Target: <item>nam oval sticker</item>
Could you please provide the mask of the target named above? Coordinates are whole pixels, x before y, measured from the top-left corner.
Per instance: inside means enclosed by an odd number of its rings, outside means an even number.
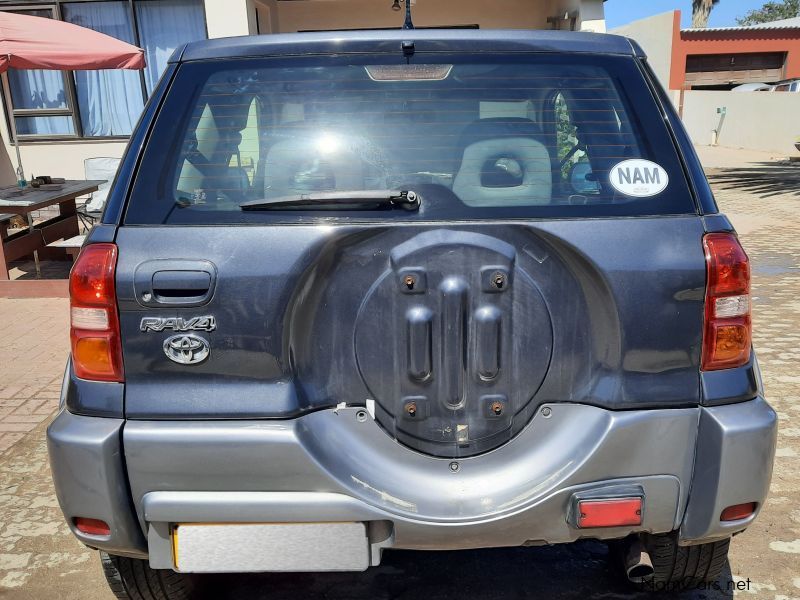
[[[644,159],[629,159],[615,165],[610,172],[610,183],[615,190],[624,195],[635,197],[649,197],[659,194],[667,187],[669,180],[666,170],[658,164]]]

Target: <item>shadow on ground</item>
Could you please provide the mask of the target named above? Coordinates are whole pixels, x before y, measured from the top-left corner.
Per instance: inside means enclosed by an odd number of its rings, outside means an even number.
[[[710,169],[707,172],[708,179],[712,186],[723,188],[737,188],[745,192],[751,193],[763,198],[767,198],[782,194],[788,194],[800,197],[800,163],[792,163],[788,162],[766,162],[752,163],[742,167]]]
[[[66,260],[42,260],[40,264],[41,270],[41,279],[68,279],[72,265],[72,261]],[[32,280],[39,279],[36,272],[34,259],[16,261],[12,262],[9,266],[10,275],[12,280]]]
[[[449,552],[387,551],[381,566],[363,573],[238,575],[234,576],[203,576],[200,580],[205,598],[248,600],[285,600],[301,598],[308,600],[417,600],[507,600],[520,598],[579,599],[653,598],[653,594],[633,592],[619,571],[610,567],[607,548],[603,543],[587,541],[565,546]],[[718,584],[721,590],[694,590],[680,594],[669,593],[660,597],[700,600],[715,600],[733,598],[730,572],[728,568]]]

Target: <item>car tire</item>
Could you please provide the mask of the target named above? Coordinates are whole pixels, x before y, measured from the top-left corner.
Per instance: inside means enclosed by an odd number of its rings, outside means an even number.
[[[104,552],[100,552],[103,571],[110,588],[115,597],[121,600],[188,600],[194,597],[195,583],[195,578],[191,576],[177,573],[170,570],[157,570],[151,568],[146,560],[110,555]]]
[[[730,538],[714,542],[688,546],[678,546],[676,534],[646,535],[643,540],[652,562],[654,574],[651,580],[633,585],[641,590],[650,591],[676,592],[692,588],[697,588],[718,581],[727,563]]]

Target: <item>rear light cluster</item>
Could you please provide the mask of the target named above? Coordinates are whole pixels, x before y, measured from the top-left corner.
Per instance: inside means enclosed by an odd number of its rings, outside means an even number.
[[[706,371],[740,367],[749,361],[751,344],[750,268],[748,258],[736,236],[731,233],[710,233],[703,238],[707,269],[707,286],[705,306],[705,324],[701,368]]]
[[[76,376],[88,380],[122,382],[124,378],[119,322],[116,305],[115,274],[118,248],[113,244],[103,243],[89,245],[82,250],[70,274],[71,328],[71,342],[73,366]]]

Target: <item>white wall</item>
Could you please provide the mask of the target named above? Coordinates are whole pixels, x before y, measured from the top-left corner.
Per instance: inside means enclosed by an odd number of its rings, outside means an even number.
[[[665,89],[669,89],[673,35],[674,13],[671,11],[635,21],[626,25],[613,29],[610,33],[621,35],[634,39],[643,49],[647,55],[649,64]]]
[[[719,128],[718,145],[780,153],[788,156],[797,154],[794,144],[795,138],[800,135],[800,93],[707,91],[706,90],[685,91],[683,110],[683,121],[694,143],[701,145],[711,144],[712,130]],[[721,125],[717,108],[726,107],[727,113]]]
[[[204,0],[207,26],[209,38],[214,38],[238,36],[256,33],[256,6],[253,0]]]
[[[481,28],[550,29],[548,18],[576,10],[579,12],[578,29],[601,32],[605,31],[603,0],[494,0],[490,2],[483,0],[412,0],[414,25],[427,27],[478,24]],[[339,29],[401,26],[404,18],[403,11],[395,12],[391,10],[392,0],[297,0],[279,3],[277,25],[273,8],[271,20],[273,32],[292,32],[306,30],[334,30]],[[259,13],[266,12],[262,7],[272,0],[256,0],[259,5]]]
[[[599,33],[605,33],[606,29],[603,0],[569,0],[568,4],[573,8],[579,10],[579,17],[577,29],[581,31],[587,31]]]
[[[84,159],[94,157],[121,157],[127,144],[125,141],[105,141],[101,142],[87,140],[83,141],[21,143],[20,150],[24,170],[27,180],[33,175],[46,175],[71,179],[84,179]],[[16,179],[14,174],[17,164],[15,149],[8,141],[9,137],[6,121],[3,115],[0,130],[3,146],[0,150],[0,186],[14,185]]]
[[[415,25],[428,27],[478,24],[483,28],[530,28],[543,29],[548,28],[547,17],[551,15],[549,9],[551,0],[535,2],[528,0],[494,0],[490,3],[485,0],[461,0],[457,2],[440,0],[417,0],[412,6]],[[392,0],[299,0],[279,3],[280,32],[291,32],[310,30],[333,30],[340,29],[402,26],[404,15],[403,11],[396,12],[391,10]]]

